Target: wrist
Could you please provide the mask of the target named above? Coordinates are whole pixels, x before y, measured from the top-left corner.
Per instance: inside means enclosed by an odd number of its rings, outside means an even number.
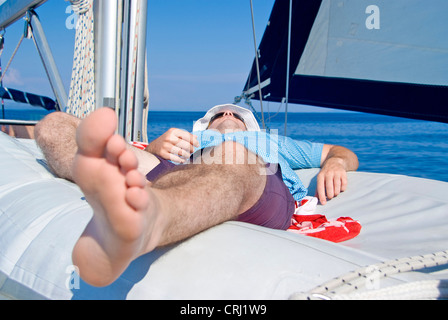
[[[336,156],[335,156],[328,158],[324,163],[323,167],[327,165],[340,165],[346,169],[346,162],[344,158]]]

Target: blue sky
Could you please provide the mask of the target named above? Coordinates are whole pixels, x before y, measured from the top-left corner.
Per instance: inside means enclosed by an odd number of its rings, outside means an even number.
[[[254,51],[250,5],[250,0],[149,0],[148,27],[148,62],[150,98],[150,110],[194,110],[203,111],[216,104],[233,102],[233,98],[241,93],[254,58]],[[69,2],[61,0],[49,0],[36,10],[41,20],[67,91],[68,93],[72,64],[75,30],[67,27],[67,19],[70,23]],[[4,80],[4,86],[54,97],[49,85],[33,41],[26,39],[22,44]],[[253,0],[255,16],[257,42],[260,42],[275,0]],[[0,59],[4,69],[23,32],[23,21],[18,21],[6,30],[5,41],[5,49]],[[272,104],[272,110],[278,108]],[[307,111],[302,108],[296,111]]]

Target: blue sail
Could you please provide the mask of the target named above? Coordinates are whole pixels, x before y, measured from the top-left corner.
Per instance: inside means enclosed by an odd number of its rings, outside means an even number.
[[[31,105],[37,107],[41,107],[49,111],[55,111],[60,109],[56,102],[52,99],[48,97],[34,94],[21,91],[4,87],[0,87],[0,99],[8,99],[13,101]]]
[[[259,47],[259,60],[263,100],[279,102],[285,97],[287,73],[289,77],[289,102],[300,104],[442,122],[448,122],[448,38],[446,34],[448,27],[448,0],[434,0],[429,3],[423,0],[292,0],[290,69],[287,71],[289,16],[289,1],[277,0],[274,5],[269,22]],[[255,61],[244,89],[254,99],[259,99],[257,73]]]

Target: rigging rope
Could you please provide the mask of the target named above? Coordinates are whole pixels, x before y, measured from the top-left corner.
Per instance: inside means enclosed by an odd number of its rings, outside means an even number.
[[[74,12],[78,13],[79,14],[84,14],[88,12],[86,11],[89,11],[91,7],[91,2],[88,0],[71,0],[71,6]]]
[[[142,142],[148,143],[148,137],[147,128],[149,112],[149,93],[148,76],[147,69],[148,71],[147,60],[147,54],[145,57],[145,69],[144,90],[143,111],[143,115],[142,119],[143,123],[142,128]]]
[[[2,81],[3,77],[2,72],[1,57],[3,52],[4,46],[4,31],[1,35],[0,33],[0,78],[0,87],[3,87],[3,83]],[[4,99],[2,98],[0,102],[1,103],[2,113],[2,119],[5,119],[5,110]]]
[[[70,0],[73,11],[78,14],[78,21],[76,27],[75,45],[72,74],[69,97],[66,112],[71,114],[79,118],[85,118],[91,112],[95,110],[95,86],[94,65],[95,61],[94,56],[94,29],[93,6],[93,0]]]
[[[251,99],[251,97],[243,93],[243,94],[234,98],[234,104],[239,104],[244,97],[244,103],[248,105],[259,122],[264,124],[264,128],[268,133],[270,130],[270,129],[265,123],[264,119],[260,118],[259,114],[258,113],[253,106]]]
[[[21,37],[13,53],[4,70],[3,73],[0,78],[0,83],[2,83],[3,79],[11,64],[22,42],[25,37],[25,32]],[[3,47],[2,50],[3,52]],[[0,55],[1,57],[1,52]]]
[[[130,80],[131,81],[129,89],[127,105],[128,105],[126,119],[127,119],[126,124],[126,135],[125,139],[130,142],[133,131],[133,126],[132,126],[134,118],[135,98],[135,94],[137,66],[138,43],[139,33],[139,14],[136,14],[136,20],[134,24],[134,39],[129,39],[134,41],[134,45],[131,51],[130,49],[132,59],[131,60],[132,62],[130,66],[130,71],[131,75]],[[140,9],[140,2],[137,2],[137,11],[141,10]]]
[[[263,105],[262,100],[263,100],[261,86],[261,81],[259,64],[258,53],[256,35],[255,28],[254,15],[253,6],[253,2],[254,1],[250,0],[251,13],[252,23],[253,35],[255,51],[255,57],[257,73],[258,84],[260,101],[260,105],[262,117],[262,123],[263,129],[266,129],[266,127],[264,119]]]
[[[287,136],[287,123],[288,111],[289,95],[290,75],[290,71],[291,49],[291,36],[292,14],[292,0],[290,0],[289,7],[289,13],[288,32],[288,36],[287,57],[287,63],[286,78],[286,82],[285,103],[285,131],[284,135]]]
[[[448,298],[448,280],[433,280],[413,282],[402,285],[388,287],[380,289],[358,292],[358,290],[365,288],[370,281],[381,278],[389,277],[396,274],[419,270],[425,268],[430,268],[448,264],[448,250],[420,256],[408,257],[385,262],[361,268],[321,285],[307,293],[295,293],[289,298],[295,300],[303,299],[310,300],[354,299],[433,299]]]

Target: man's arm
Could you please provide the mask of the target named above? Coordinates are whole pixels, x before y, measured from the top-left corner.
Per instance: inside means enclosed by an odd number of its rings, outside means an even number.
[[[179,163],[183,163],[190,157],[194,150],[194,147],[199,147],[199,143],[197,137],[190,133],[184,130],[175,128],[171,128],[161,136],[150,143],[145,150],[146,151],[159,156],[164,159],[173,161]]]
[[[333,145],[324,145],[322,152],[321,165],[321,170],[317,177],[317,186],[316,195],[322,205],[325,205],[327,201],[337,196],[346,190],[347,182],[347,171],[356,171],[359,166],[358,158],[354,153],[345,147]]]

